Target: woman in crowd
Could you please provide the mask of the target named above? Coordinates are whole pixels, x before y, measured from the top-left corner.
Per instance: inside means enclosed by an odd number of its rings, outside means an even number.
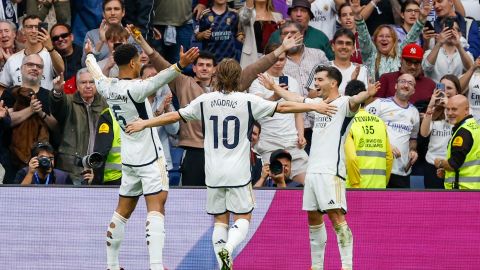
[[[365,22],[361,15],[361,11],[360,0],[352,0],[351,5],[354,15],[360,42],[360,46],[363,62],[368,68],[370,73],[370,77],[377,80],[382,74],[392,72],[398,71],[400,66],[400,58],[401,52],[404,46],[417,40],[422,32],[425,21],[431,9],[430,1],[424,0],[422,10],[421,8],[419,17],[403,42],[399,44],[396,33],[392,26],[388,25],[382,25],[377,28],[373,35],[373,40],[371,39]]]
[[[355,37],[354,51],[352,54],[351,58],[351,62],[362,64],[362,58],[360,50],[360,45],[359,40],[358,33],[356,29],[356,26],[352,9],[350,5],[351,4],[345,3],[339,7],[338,12],[339,21],[342,28],[345,28],[350,30],[354,33]]]
[[[459,80],[455,75],[448,74],[442,77],[440,83],[444,86],[440,89],[436,89],[429,103],[420,128],[420,134],[424,137],[429,137],[428,149],[425,158],[427,162],[424,172],[424,180],[425,188],[430,189],[444,189],[444,178],[439,178],[437,175],[437,170],[434,164],[434,160],[437,158],[446,156],[447,146],[452,134],[452,125],[446,120],[445,113],[445,107],[449,97],[459,94],[461,88]]]
[[[402,43],[406,39],[407,35],[410,31],[417,20],[418,20],[420,12],[420,7],[419,3],[415,0],[407,0],[401,4],[400,16],[401,16],[403,22],[402,25],[395,25],[394,28],[398,39],[398,43]],[[421,38],[417,38],[414,42],[421,46],[422,46]]]
[[[239,16],[240,24],[243,28],[245,35],[244,43],[242,50],[240,63],[242,67],[244,67],[255,62],[263,53],[264,48],[273,32],[278,29],[278,24],[282,21],[283,17],[280,13],[274,12],[274,8],[271,0],[247,0],[244,7],[239,12]]]

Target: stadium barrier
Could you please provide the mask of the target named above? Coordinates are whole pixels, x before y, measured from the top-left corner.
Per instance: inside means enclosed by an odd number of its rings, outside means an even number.
[[[354,236],[354,269],[480,269],[480,192],[376,191],[355,191],[347,191],[348,210],[347,219]],[[105,269],[105,238],[107,225],[116,206],[118,194],[117,188],[0,187],[0,269]],[[246,241],[235,253],[234,269],[272,269],[305,270],[309,268],[310,257],[308,231],[305,212],[301,211],[302,190],[255,190],[257,205]],[[217,269],[211,242],[212,218],[204,212],[206,189],[171,189],[166,208],[166,245],[164,249],[164,262],[167,269]],[[121,264],[127,270],[148,269],[148,253],[145,241],[145,225],[146,209],[142,198],[135,212],[127,223],[125,239],[121,248],[120,258]],[[327,220],[328,237],[325,258],[325,269],[340,269],[340,260],[335,234]]]

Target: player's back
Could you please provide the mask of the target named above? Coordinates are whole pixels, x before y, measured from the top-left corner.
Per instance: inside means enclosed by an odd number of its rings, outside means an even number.
[[[211,92],[213,93],[204,94],[197,98],[187,107],[179,110],[180,115],[186,120],[202,120],[204,135],[205,163],[206,181],[207,186],[216,187],[230,187],[243,186],[249,183],[251,178],[250,169],[250,145],[251,133],[254,121],[263,117],[273,115],[276,107],[276,103],[264,100],[261,98],[251,94],[240,92],[234,92],[226,94],[219,92]]]

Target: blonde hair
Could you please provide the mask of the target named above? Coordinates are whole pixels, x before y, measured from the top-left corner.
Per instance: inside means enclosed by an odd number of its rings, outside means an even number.
[[[373,41],[377,50],[377,54],[375,62],[375,72],[378,71],[380,63],[381,57],[382,56],[377,47],[376,41],[379,34],[382,29],[386,28],[388,29],[393,40],[393,45],[391,49],[386,56],[388,57],[395,58],[397,57],[397,53],[398,41],[397,35],[395,31],[391,26],[386,24],[381,24],[383,25],[378,26],[374,32],[373,35]]]
[[[228,93],[238,91],[240,82],[240,77],[242,70],[240,65],[235,59],[229,58],[224,58],[216,67],[215,77],[216,77],[213,83],[213,88],[215,91],[219,91],[224,93]]]

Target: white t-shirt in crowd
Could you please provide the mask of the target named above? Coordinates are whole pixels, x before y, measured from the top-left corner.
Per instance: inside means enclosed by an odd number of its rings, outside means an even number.
[[[446,120],[439,120],[437,121],[431,121],[430,128],[431,132],[429,138],[428,150],[425,158],[427,162],[433,165],[435,158],[441,158],[446,159],[447,147],[450,139],[452,135],[452,129],[453,125],[449,124]]]
[[[344,146],[345,139],[354,116],[357,112],[351,112],[349,106],[349,101],[350,97],[340,96],[329,104],[337,105],[337,111],[332,117],[315,112],[308,112],[314,115],[313,133],[309,159],[308,164],[307,173],[322,173],[334,175],[344,178],[346,177]],[[312,99],[308,98],[304,101],[307,103],[313,103],[318,102],[320,98]]]
[[[0,85],[7,87],[17,85],[21,85],[22,83],[21,67],[23,59],[26,55],[25,54],[25,50],[22,50],[9,57],[0,73]],[[37,54],[42,58],[44,67],[43,72],[41,83],[41,87],[49,90],[53,90],[53,80],[55,77],[55,73],[50,55],[47,50],[44,48]]]
[[[480,123],[480,73],[476,72],[476,74],[475,72],[470,80],[469,85],[468,97],[470,108],[470,112],[478,123]]]
[[[342,81],[339,87],[339,92],[341,95],[345,95],[345,89],[347,84],[351,81],[352,75],[358,65],[359,64],[353,63],[352,62],[349,68],[343,69],[339,67],[334,64],[334,61],[329,61],[329,65],[334,67],[336,68],[341,72],[342,76]],[[368,86],[368,71],[365,65],[360,65],[360,69],[359,74],[356,79],[362,81],[365,85],[366,89]],[[309,76],[309,81],[308,79],[310,89],[315,89],[314,83],[316,82],[314,81],[315,69],[320,65],[316,65],[312,70]]]
[[[279,114],[274,115],[273,117],[268,117],[258,120],[262,128],[261,131],[260,141],[264,140],[277,142],[286,147],[295,146],[297,142],[298,136],[297,130],[295,124],[295,114],[291,113],[287,114]],[[252,82],[249,91],[250,93],[261,97],[267,99],[273,96],[274,92],[267,89],[259,83],[258,78]],[[292,76],[288,76],[288,89],[289,91],[300,95],[300,87],[297,81]],[[271,76],[276,83],[279,84],[279,77],[275,77]],[[280,98],[279,102],[284,100]]]
[[[251,134],[254,121],[274,114],[276,109],[277,103],[265,100],[255,95],[242,92],[234,92],[225,94],[220,92],[213,92],[204,94],[194,99],[187,107],[182,108],[178,111],[181,117],[186,121],[195,120],[201,120],[203,125],[204,138],[206,186],[211,187],[239,187],[247,185],[250,181],[251,177],[250,166],[250,154]]]
[[[392,173],[398,175],[406,176],[410,174],[411,169],[405,173],[405,168],[409,161],[409,143],[410,139],[416,139],[419,131],[419,127],[420,119],[418,110],[410,103],[406,108],[402,107],[395,102],[392,97],[388,98],[381,98],[377,99],[366,107],[366,110],[370,113],[379,116],[385,123],[387,127],[387,131],[391,145],[399,149],[402,157],[394,159],[392,169]]]
[[[336,23],[337,13],[335,4],[334,0],[315,0],[311,5],[311,10],[315,17],[310,19],[309,25],[321,31],[330,39],[331,41],[336,30]]]

